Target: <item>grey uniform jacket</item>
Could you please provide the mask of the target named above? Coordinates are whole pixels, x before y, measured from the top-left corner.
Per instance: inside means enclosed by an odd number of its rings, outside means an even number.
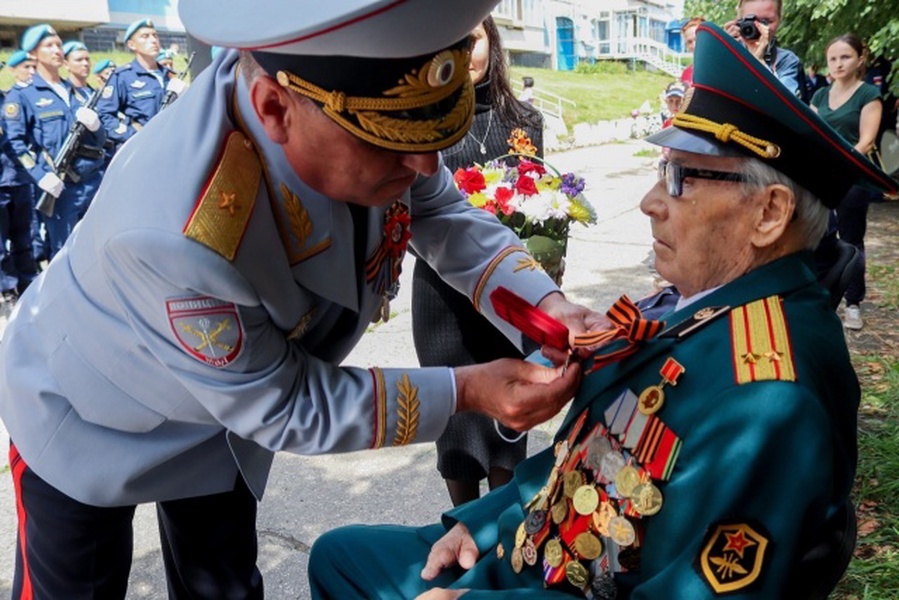
[[[390,369],[338,367],[379,310],[384,287],[395,279],[399,258],[390,259],[389,208],[364,209],[366,270],[355,265],[353,220],[346,204],[330,200],[305,185],[289,167],[280,148],[268,140],[254,116],[243,79],[235,80],[236,52],[225,52],[198,78],[184,97],[157,117],[118,152],[89,211],[60,254],[20,300],[0,344],[0,415],[24,460],[41,477],[71,497],[96,506],[123,505],[216,493],[231,489],[239,473],[260,499],[275,450],[306,454],[340,452],[435,440],[444,428],[455,402],[452,374],[448,368]],[[511,287],[534,304],[556,288],[520,246],[517,237],[486,213],[462,201],[446,168],[433,177],[420,177],[400,200],[411,212],[412,247],[515,341],[521,337],[497,318],[487,297],[499,285]]]

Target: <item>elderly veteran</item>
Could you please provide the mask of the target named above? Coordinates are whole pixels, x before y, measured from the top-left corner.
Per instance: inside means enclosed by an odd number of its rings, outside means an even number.
[[[645,323],[624,300],[610,314],[625,329],[624,308],[639,326],[631,330],[661,331],[643,343],[622,340],[599,348],[552,447],[519,465],[511,484],[445,514],[441,524],[420,528],[355,526],[328,532],[314,543],[308,568],[314,598],[425,598],[562,598],[570,595],[594,598],[824,598],[844,570],[854,543],[854,512],[849,499],[856,463],[856,413],[860,395],[839,322],[815,276],[811,252],[826,229],[828,211],[854,182],[890,187],[890,180],[847,144],[726,33],[711,24],[698,26],[693,85],[671,127],[648,139],[671,149],[669,159],[660,164],[659,181],[645,196],[640,207],[651,219],[657,270],[680,289],[683,297],[661,322]],[[616,350],[630,356],[612,364]]]
[[[14,596],[29,588],[55,598],[125,597],[131,554],[131,520],[137,503],[157,503],[170,598],[262,598],[262,578],[256,566],[255,515],[275,452],[331,453],[435,441],[455,411],[478,410],[522,430],[554,416],[575,393],[581,369],[548,368],[516,359],[463,368],[392,369],[339,367],[373,320],[386,319],[408,242],[494,323],[499,321],[487,297],[499,286],[508,287],[567,323],[573,334],[606,323],[602,315],[569,303],[509,230],[461,198],[437,152],[467,134],[475,99],[467,69],[469,32],[491,11],[494,0],[467,0],[450,3],[337,0],[299,12],[292,1],[260,3],[183,0],[178,7],[187,30],[206,43],[254,51],[224,50],[182,98],[119,151],[88,214],[60,254],[22,298],[0,345],[0,414],[12,439],[11,459],[20,523]],[[506,333],[521,344],[521,334],[505,325]]]

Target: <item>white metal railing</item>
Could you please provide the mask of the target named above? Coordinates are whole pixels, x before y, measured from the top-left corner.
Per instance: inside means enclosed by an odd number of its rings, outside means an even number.
[[[600,59],[638,59],[650,64],[674,77],[679,77],[683,70],[682,58],[688,55],[673,51],[665,44],[649,38],[629,38],[613,41],[603,41],[598,44],[599,52],[595,58]]]
[[[564,105],[569,105],[573,108],[576,107],[576,102],[549,91],[535,88],[534,92],[532,105],[543,113],[561,119],[564,112]],[[519,96],[523,88],[521,83],[516,82],[512,84],[513,90]]]

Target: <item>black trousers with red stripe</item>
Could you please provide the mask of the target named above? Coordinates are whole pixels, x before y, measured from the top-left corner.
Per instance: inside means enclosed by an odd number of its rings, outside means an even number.
[[[63,494],[36,475],[24,462],[15,447],[10,445],[10,463],[16,495],[18,523],[15,570],[12,599],[17,600],[72,599],[125,599],[133,552],[133,518],[136,506],[96,507],[81,503]],[[255,526],[257,502],[239,475],[234,490],[222,494],[157,503],[157,514],[169,599],[263,599],[262,575],[256,566],[257,542]]]

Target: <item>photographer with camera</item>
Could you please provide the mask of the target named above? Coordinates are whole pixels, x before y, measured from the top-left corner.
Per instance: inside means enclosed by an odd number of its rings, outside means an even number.
[[[809,99],[806,94],[805,77],[801,61],[795,53],[777,44],[776,33],[782,18],[782,0],[739,0],[737,8],[737,18],[726,23],[723,28],[735,39],[740,42],[761,62],[791,91],[799,98],[807,103]]]

